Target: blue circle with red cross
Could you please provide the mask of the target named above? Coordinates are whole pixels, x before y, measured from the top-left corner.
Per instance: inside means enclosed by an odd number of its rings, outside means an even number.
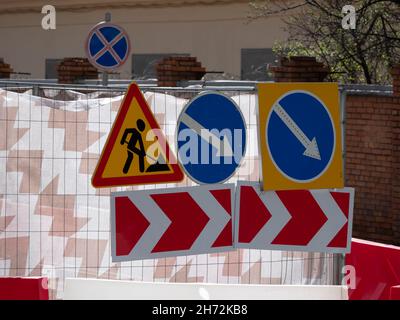
[[[130,50],[130,43],[129,38],[125,30],[121,27],[114,24],[104,22],[97,25],[90,31],[86,44],[86,53],[89,60],[98,69],[106,71],[118,68],[124,64],[129,56]]]

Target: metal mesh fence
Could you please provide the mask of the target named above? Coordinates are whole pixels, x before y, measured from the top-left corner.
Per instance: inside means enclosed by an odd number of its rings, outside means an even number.
[[[239,250],[222,253],[117,263],[111,262],[109,202],[110,191],[121,191],[195,185],[187,178],[181,183],[107,189],[94,189],[91,185],[91,176],[123,97],[123,88],[80,87],[78,91],[71,87],[33,87],[27,84],[3,84],[0,94],[0,276],[47,276],[49,280],[50,298],[61,299],[63,295],[64,278],[71,277],[98,278],[143,281],[266,284],[334,284],[337,278],[336,269],[337,256],[332,254],[254,250]],[[232,97],[239,105],[247,123],[248,137],[245,159],[236,174],[228,182],[240,180],[259,181],[259,163],[256,110],[257,98],[254,90],[235,88],[213,88]],[[184,105],[203,88],[174,89],[144,88],[145,97],[175,153],[175,132],[177,119]]]

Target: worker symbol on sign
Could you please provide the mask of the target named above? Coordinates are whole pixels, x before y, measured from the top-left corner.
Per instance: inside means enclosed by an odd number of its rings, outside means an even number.
[[[142,119],[138,119],[136,123],[136,128],[129,128],[125,129],[123,136],[120,142],[121,145],[127,144],[127,158],[124,165],[123,170],[123,174],[128,174],[130,168],[134,159],[134,154],[136,154],[138,158],[139,164],[139,170],[142,174],[145,170],[145,161],[146,155],[152,163],[146,170],[146,172],[155,172],[168,171],[169,167],[161,155],[156,159],[148,155],[146,152],[143,141],[142,134],[146,127],[145,123]],[[128,141],[127,139],[128,135],[131,135]],[[154,137],[157,139],[157,136]]]
[[[138,119],[136,123],[138,128],[127,128],[124,132],[123,136],[120,142],[122,146],[127,142],[127,158],[123,170],[123,174],[127,174],[132,163],[135,153],[139,159],[139,168],[140,172],[144,172],[144,162],[146,154],[144,147],[143,140],[141,134],[145,128],[145,124],[142,119]],[[130,133],[131,135],[129,141],[125,140]],[[139,148],[136,147],[137,144],[139,144]]]

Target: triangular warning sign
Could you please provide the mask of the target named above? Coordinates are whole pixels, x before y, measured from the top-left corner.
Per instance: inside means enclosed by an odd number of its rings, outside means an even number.
[[[181,181],[183,178],[183,173],[166,139],[149,107],[138,86],[134,82],[129,86],[95,170],[92,179],[92,185],[95,187],[107,187],[131,185],[164,183]]]

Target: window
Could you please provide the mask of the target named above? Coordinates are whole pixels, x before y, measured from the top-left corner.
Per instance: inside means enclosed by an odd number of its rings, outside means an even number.
[[[171,53],[165,54],[159,53],[161,54],[132,54],[132,77],[136,79],[147,79],[156,78],[157,73],[156,72],[156,66],[159,61],[165,58],[172,56],[189,56],[191,55],[186,53],[182,54],[177,54]]]
[[[241,49],[241,80],[265,81],[272,80],[268,73],[268,65],[274,65],[275,63],[276,57],[271,48],[264,48],[260,49]]]
[[[58,77],[57,67],[58,65],[62,60],[63,59],[46,59],[45,72],[45,78],[48,79],[57,79]]]

